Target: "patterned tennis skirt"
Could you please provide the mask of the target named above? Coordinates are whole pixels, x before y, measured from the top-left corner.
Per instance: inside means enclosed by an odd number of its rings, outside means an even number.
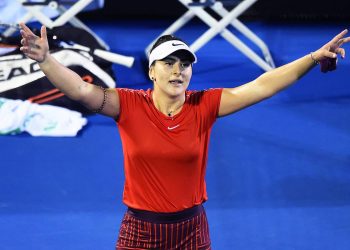
[[[179,212],[171,213],[157,213],[129,208],[125,214],[120,228],[118,240],[116,246],[116,250],[131,249],[162,249],[166,250],[175,249],[182,249],[180,250],[193,249],[206,250],[211,249],[211,244],[209,235],[209,231],[207,219],[205,211],[202,205],[199,205]]]

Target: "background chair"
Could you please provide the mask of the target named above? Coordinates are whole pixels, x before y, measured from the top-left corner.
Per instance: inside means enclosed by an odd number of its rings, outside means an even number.
[[[92,0],[65,1],[55,0],[35,1],[29,0],[17,0],[23,7],[26,11],[25,15],[16,20],[16,23],[22,22],[26,23],[32,20],[36,20],[47,27],[51,29],[54,27],[61,26],[68,22],[74,26],[81,28],[86,30],[92,34],[98,39],[101,44],[106,45],[93,31],[77,18],[75,16],[80,12],[88,8],[90,9],[95,9],[102,8],[104,4],[104,0],[96,0],[98,1]],[[10,28],[6,30],[3,34],[4,36],[8,36],[12,34],[15,30]]]
[[[219,34],[226,40],[240,51],[265,71],[268,71],[276,67],[269,50],[267,46],[258,36],[239,20],[237,18],[246,11],[250,7],[258,0],[228,1],[222,1],[208,0],[196,2],[188,0],[177,0],[189,10],[184,14],[165,30],[161,35],[174,33],[196,16],[209,26],[210,28],[204,33],[194,42],[190,46],[193,51],[197,51],[214,37]],[[243,42],[240,39],[227,29],[228,24],[232,26],[238,31],[255,44],[262,51],[263,57],[260,56],[256,53]],[[206,8],[210,8],[222,18],[218,21],[206,11]],[[232,10],[228,11],[223,5],[228,3],[231,4],[236,4]],[[146,47],[145,51],[148,56],[149,50],[156,39]]]

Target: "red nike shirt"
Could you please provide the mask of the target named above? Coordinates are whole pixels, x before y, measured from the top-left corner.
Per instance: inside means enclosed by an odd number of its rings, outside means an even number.
[[[209,140],[211,129],[218,115],[222,89],[212,89],[200,91],[186,91],[186,98],[184,106],[179,113],[172,117],[168,117],[156,109],[152,99],[152,90],[136,90],[117,88],[120,101],[120,112],[117,122],[123,147],[125,179],[123,201],[127,206],[137,209],[159,212],[176,212],[200,204],[207,200],[205,177]]]

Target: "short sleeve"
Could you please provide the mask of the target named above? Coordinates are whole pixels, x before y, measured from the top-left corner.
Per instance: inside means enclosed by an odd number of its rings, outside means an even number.
[[[222,92],[223,88],[213,88],[205,90],[199,91],[195,91],[191,92],[190,102],[193,107],[195,107],[196,113],[198,126],[202,132],[209,130],[213,124],[216,120],[218,116]]]
[[[116,88],[119,98],[119,115],[116,121],[119,124],[124,122],[127,117],[132,117],[133,111],[137,105],[139,101],[139,91],[125,88]]]

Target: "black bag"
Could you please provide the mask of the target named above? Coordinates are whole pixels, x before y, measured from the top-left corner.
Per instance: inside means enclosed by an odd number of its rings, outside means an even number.
[[[6,47],[11,46],[16,46],[15,50],[0,56],[0,97],[12,99],[30,100],[34,103],[54,105],[64,107],[87,114],[92,112],[77,102],[73,101],[68,98],[51,84],[40,69],[37,62],[25,57],[19,50],[21,37],[18,35],[9,37],[1,37],[1,45]],[[95,55],[93,51],[97,49],[102,50],[106,50],[91,34],[84,30],[78,28],[61,26],[48,31],[48,38],[50,49],[50,53],[61,63],[80,75],[82,79],[92,84],[107,87],[116,87],[112,63]],[[38,34],[41,31],[33,29],[34,33]]]

